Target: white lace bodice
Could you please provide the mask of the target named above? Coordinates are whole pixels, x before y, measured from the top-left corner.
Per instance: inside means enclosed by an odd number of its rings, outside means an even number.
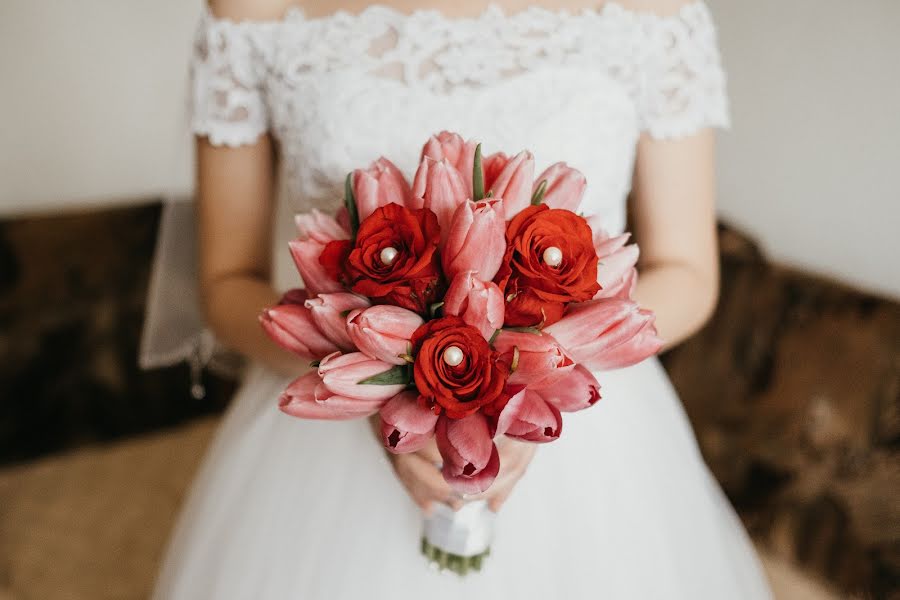
[[[193,129],[216,144],[237,145],[251,143],[270,130],[280,147],[284,200],[290,210],[337,206],[346,173],[384,154],[412,176],[423,139],[445,128],[482,141],[487,152],[533,150],[539,170],[561,159],[582,170],[589,180],[583,211],[602,215],[611,231],[622,230],[637,140],[642,130],[659,139],[687,135],[706,127],[728,125],[727,103],[714,26],[706,5],[697,0],[670,17],[631,12],[610,1],[600,9],[570,12],[534,7],[508,16],[494,5],[475,18],[450,18],[430,9],[407,14],[376,4],[356,15],[340,12],[324,18],[309,18],[299,9],[293,9],[280,21],[238,23],[204,14],[199,28],[193,61]],[[278,278],[287,286],[291,271],[284,251],[276,262]]]

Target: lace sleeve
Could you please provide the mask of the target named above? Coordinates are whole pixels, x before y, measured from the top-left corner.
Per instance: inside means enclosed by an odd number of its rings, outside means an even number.
[[[729,128],[730,123],[725,74],[722,67],[715,26],[710,12],[706,4],[698,0],[684,6],[677,15],[668,17],[645,14],[639,17],[639,63],[637,68],[642,77],[637,102],[642,128],[655,138],[673,138],[689,135],[707,127]]]
[[[207,136],[212,144],[234,146],[252,143],[269,128],[264,90],[266,45],[270,37],[267,27],[257,23],[240,23],[214,17],[207,9],[202,18],[197,31],[191,64],[192,94],[192,106],[191,127],[194,134]]]

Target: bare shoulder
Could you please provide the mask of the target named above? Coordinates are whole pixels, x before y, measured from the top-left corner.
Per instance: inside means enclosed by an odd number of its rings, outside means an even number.
[[[236,20],[268,20],[281,18],[290,7],[296,4],[296,0],[207,0],[212,13],[219,17]]]
[[[676,14],[686,5],[697,2],[699,0],[618,0],[615,2],[630,11],[645,13],[651,13],[663,16],[668,16]]]

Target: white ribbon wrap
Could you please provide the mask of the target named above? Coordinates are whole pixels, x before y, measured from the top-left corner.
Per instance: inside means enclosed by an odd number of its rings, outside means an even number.
[[[477,556],[484,553],[489,548],[493,538],[495,513],[489,509],[486,501],[481,500],[467,503],[457,512],[445,504],[437,503],[432,515],[425,519],[424,534],[428,543],[449,553],[465,557]]]

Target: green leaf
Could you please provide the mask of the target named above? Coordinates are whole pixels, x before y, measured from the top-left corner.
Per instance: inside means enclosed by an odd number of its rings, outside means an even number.
[[[497,329],[492,335],[489,341],[489,345],[493,346],[494,343],[502,331],[502,329]]]
[[[508,327],[503,330],[516,332],[529,333],[539,335],[542,333],[540,329],[536,327]]]
[[[543,201],[548,185],[548,181],[544,178],[539,184],[532,197],[531,201],[531,205],[536,206],[540,205]]]
[[[479,143],[476,147],[475,152],[473,174],[473,200],[477,202],[485,198],[484,181],[484,176],[481,144]]]
[[[348,211],[351,228],[351,239],[355,239],[359,226],[359,215],[352,187],[352,180],[353,172],[347,174],[345,181],[345,191],[344,204]]]
[[[410,370],[408,365],[397,365],[384,372],[363,380],[358,384],[371,385],[407,385],[410,381]]]

